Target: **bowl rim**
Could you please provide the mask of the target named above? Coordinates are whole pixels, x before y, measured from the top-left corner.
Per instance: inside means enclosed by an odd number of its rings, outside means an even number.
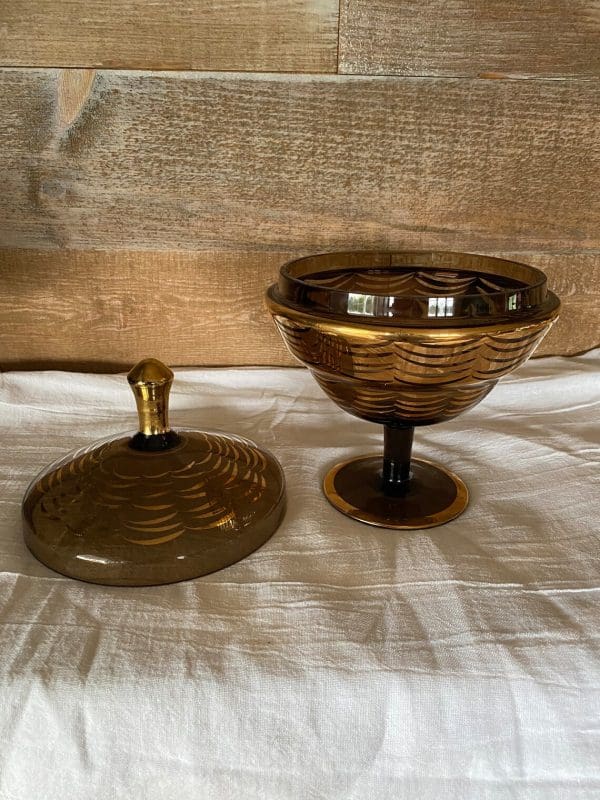
[[[547,277],[542,270],[522,262],[483,254],[441,250],[395,250],[363,250],[323,252],[289,260],[280,267],[278,281],[272,288],[275,299],[286,305],[313,313],[356,321],[360,320],[378,324],[433,325],[487,324],[530,317],[556,308],[557,298],[547,287]],[[468,294],[436,293],[433,288],[429,294],[392,294],[377,290],[352,292],[310,281],[310,276],[317,273],[360,268],[384,271],[388,269],[405,269],[411,267],[440,272],[470,272],[493,276],[514,278],[520,284],[495,291]],[[369,313],[360,310],[362,305],[364,310],[370,302]],[[350,301],[359,309],[350,309]],[[453,299],[452,305],[447,303],[449,297]]]

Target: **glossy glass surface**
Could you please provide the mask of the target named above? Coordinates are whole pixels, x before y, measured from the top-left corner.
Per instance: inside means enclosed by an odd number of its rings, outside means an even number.
[[[413,428],[452,419],[480,402],[503,376],[520,366],[533,352],[558,315],[559,299],[547,289],[545,274],[528,265],[487,256],[445,252],[366,252],[327,253],[290,262],[281,268],[279,279],[267,292],[267,305],[290,352],[309,368],[322,389],[342,408],[357,417],[386,425],[384,458],[363,457],[335,466],[324,479],[325,496],[343,513],[370,524],[403,529],[429,527],[451,520],[467,506],[467,492],[460,478],[441,467],[410,458]]]
[[[277,529],[285,510],[284,474],[274,456],[248,440],[224,433],[168,429],[167,400],[173,373],[157,361],[147,360],[130,373],[129,379],[138,401],[140,431],[114,437],[68,455],[46,468],[29,486],[22,505],[25,543],[40,561],[60,573],[86,581],[114,585],[142,585],[170,583],[204,575],[234,563],[261,546]]]
[[[139,585],[169,583],[203,575],[238,561],[264,543],[276,529],[284,512],[284,478],[280,467],[273,457],[247,440],[225,435],[192,431],[178,431],[179,443],[167,452],[144,452],[131,448],[131,438],[122,436],[69,455],[47,468],[30,486],[23,504],[25,542],[39,560],[58,572],[86,581],[118,585]]]
[[[468,503],[468,492],[465,485],[457,476],[441,467],[421,459],[413,459],[410,466],[410,474],[403,487],[403,491],[392,494],[386,492],[383,482],[381,457],[365,456],[342,463],[328,473],[324,482],[324,491],[329,501],[341,512],[360,521],[380,527],[386,527],[399,530],[433,527],[449,521],[463,512]]]
[[[323,254],[293,261],[282,267],[278,284],[273,289],[274,299],[311,312],[329,316],[368,320],[372,324],[394,324],[399,321],[406,325],[449,326],[503,321],[529,317],[549,309],[556,304],[554,296],[548,293],[545,274],[535,268],[515,262],[479,255],[427,251],[423,252],[389,253],[376,252]]]

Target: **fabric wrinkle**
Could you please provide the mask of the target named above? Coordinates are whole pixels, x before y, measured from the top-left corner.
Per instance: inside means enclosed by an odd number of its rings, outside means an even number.
[[[265,546],[229,569],[179,585],[130,589],[86,585],[55,574],[34,560],[22,541],[19,507],[24,490],[39,468],[73,447],[135,426],[135,412],[124,377],[47,372],[0,373],[1,434],[0,481],[0,796],[22,800],[108,800],[128,796],[154,800],[309,800],[451,800],[591,800],[600,796],[600,613],[598,426],[594,413],[600,402],[600,349],[579,357],[532,360],[499,384],[479,405],[451,422],[416,430],[414,454],[446,464],[467,482],[472,500],[464,515],[440,528],[402,533],[367,527],[341,515],[322,496],[320,484],[326,468],[344,459],[381,450],[381,427],[347,415],[322,393],[307,370],[291,368],[181,369],[172,393],[172,424],[247,435],[275,453],[285,470],[289,505],[283,525]]]

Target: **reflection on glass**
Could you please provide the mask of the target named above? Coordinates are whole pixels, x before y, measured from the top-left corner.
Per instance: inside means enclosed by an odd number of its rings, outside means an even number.
[[[348,293],[347,310],[348,314],[367,316],[393,316],[393,311],[394,297],[383,296],[357,293]]]
[[[348,313],[358,315],[365,315],[374,316],[374,296],[370,295],[354,293],[349,293],[348,298]]]
[[[428,317],[446,317],[452,316],[454,309],[454,297],[430,297],[428,301]]]
[[[457,517],[467,506],[468,492],[461,480],[444,468],[411,456],[413,429],[449,420],[475,406],[488,394],[500,377],[516,368],[531,354],[558,314],[559,298],[546,290],[546,279],[542,272],[526,265],[487,256],[439,252],[377,252],[323,253],[283,265],[278,283],[268,289],[267,302],[281,335],[295,357],[309,369],[331,400],[356,417],[385,425],[383,456],[359,456],[334,467],[326,474],[323,485],[326,497],[335,508],[354,519],[385,528],[403,530],[433,527]]]

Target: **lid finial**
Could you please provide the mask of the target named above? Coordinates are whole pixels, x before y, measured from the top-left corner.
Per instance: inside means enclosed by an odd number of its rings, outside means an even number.
[[[173,372],[158,359],[149,358],[139,362],[128,374],[128,381],[135,396],[139,420],[139,431],[144,437],[165,434],[170,431],[168,416],[168,402],[169,394],[174,377]]]

